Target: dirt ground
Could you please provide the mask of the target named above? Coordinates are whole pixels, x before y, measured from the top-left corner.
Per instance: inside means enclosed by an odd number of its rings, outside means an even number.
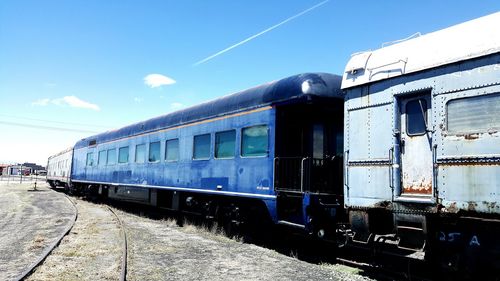
[[[264,248],[230,239],[213,231],[189,225],[182,227],[177,227],[174,221],[159,221],[119,212],[125,224],[129,241],[128,273],[127,280],[268,280],[293,280],[298,281],[305,280],[371,280],[365,277],[356,274],[356,270],[348,267],[327,264],[321,265],[311,264]]]
[[[117,210],[118,214],[124,223],[128,238],[128,269],[127,280],[295,280],[370,280],[356,273],[356,270],[348,267],[325,264],[320,265],[312,264],[255,245],[243,243],[237,239],[230,239],[211,229],[205,229],[187,224],[183,227],[178,227],[173,220],[155,220]],[[52,191],[43,186],[42,191],[35,193],[27,193],[28,185],[8,185],[0,183],[0,187],[3,191],[0,196],[0,280],[10,280],[39,253],[68,221],[71,216],[72,207],[63,194]],[[27,280],[118,280],[122,257],[120,228],[116,219],[105,205],[92,203],[72,197],[78,209],[78,218],[72,230],[46,260]]]
[[[45,184],[38,182],[38,191],[32,191],[34,182],[23,183],[15,182],[0,181],[0,280],[14,280],[36,260],[48,246],[52,244],[64,231],[73,218],[75,211],[72,205],[64,195],[56,193],[48,189]]]
[[[105,206],[88,202],[80,199],[72,198],[76,204],[78,211],[78,218],[71,232],[62,240],[60,244],[43,263],[27,280],[51,281],[56,280],[119,280],[121,267],[122,251],[122,238],[120,232],[120,227],[116,218]]]

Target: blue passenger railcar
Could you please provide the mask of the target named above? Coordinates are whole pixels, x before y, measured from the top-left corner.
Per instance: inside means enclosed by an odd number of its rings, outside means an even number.
[[[500,244],[497,239],[500,232],[500,31],[500,12],[491,15],[376,50],[353,55],[346,67],[342,87],[346,93],[345,120],[345,204],[354,234],[352,243],[375,245],[387,250],[390,244],[407,255],[436,260],[450,269],[485,267],[500,269]]]
[[[328,220],[340,205],[342,189],[342,164],[343,96],[340,90],[341,77],[322,73],[309,73],[295,76],[273,82],[166,115],[83,139],[75,144],[72,173],[73,188],[92,190],[111,198],[137,201],[165,208],[204,215],[211,218],[220,217],[239,223],[258,213],[267,214],[276,223],[286,224],[317,232],[323,237],[326,229],[332,225]]]

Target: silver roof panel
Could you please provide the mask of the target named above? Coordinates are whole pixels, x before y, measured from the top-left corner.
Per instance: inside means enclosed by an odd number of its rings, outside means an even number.
[[[341,87],[344,89],[411,73],[452,63],[500,52],[500,12],[492,14],[447,28],[375,50],[353,54],[346,66]]]

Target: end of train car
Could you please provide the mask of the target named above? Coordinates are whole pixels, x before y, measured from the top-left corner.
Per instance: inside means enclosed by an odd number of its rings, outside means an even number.
[[[53,188],[58,187],[58,186],[68,188],[71,184],[71,169],[73,152],[73,148],[71,147],[49,157],[47,163],[46,180],[49,185]]]
[[[196,213],[208,218],[218,218],[239,224],[251,219],[263,221],[266,217],[275,223],[294,227],[325,237],[334,235],[335,223],[332,218],[343,205],[342,190],[343,136],[343,94],[340,89],[341,76],[323,73],[307,73],[290,77],[259,86],[176,112],[83,139],[75,144],[72,173],[72,185],[74,189],[90,190],[110,198],[133,201],[188,213]]]
[[[353,233],[352,244],[375,245],[380,249],[398,251],[406,255],[434,261],[450,271],[461,269],[478,272],[486,268],[498,273],[500,269],[500,245],[497,238],[500,234],[500,79],[500,12],[376,50],[353,55],[345,69],[342,86],[346,94],[345,119],[345,173],[344,192],[349,221]]]

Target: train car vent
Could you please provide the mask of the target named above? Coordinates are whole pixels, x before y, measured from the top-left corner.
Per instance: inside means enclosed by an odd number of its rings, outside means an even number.
[[[90,140],[89,142],[89,146],[95,146],[96,144],[96,140]]]

